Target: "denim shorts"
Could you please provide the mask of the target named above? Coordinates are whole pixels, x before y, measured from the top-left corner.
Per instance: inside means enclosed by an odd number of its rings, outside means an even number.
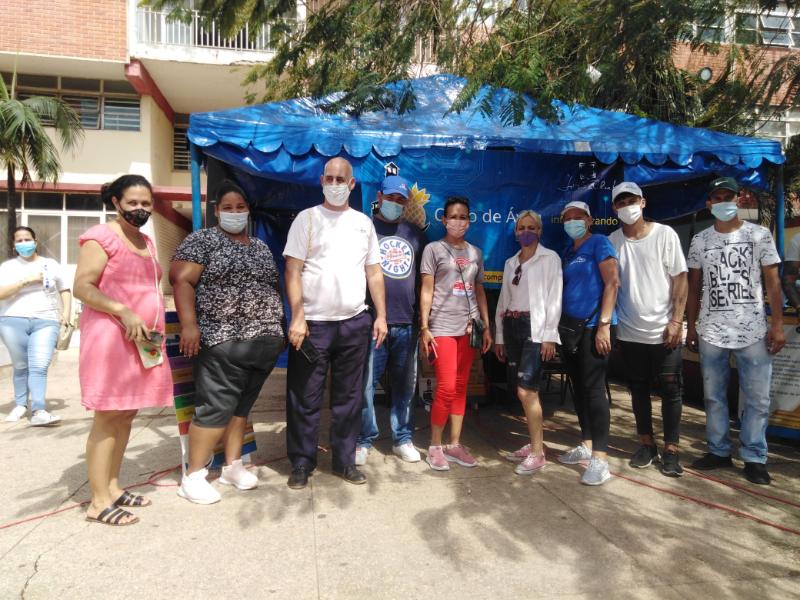
[[[541,344],[531,341],[531,333],[530,318],[526,316],[519,317],[503,317],[503,323],[504,345],[509,373],[509,384],[514,384],[523,389],[538,392],[542,376],[541,352]]]

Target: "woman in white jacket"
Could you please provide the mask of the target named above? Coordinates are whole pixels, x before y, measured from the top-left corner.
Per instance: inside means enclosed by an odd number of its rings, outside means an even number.
[[[521,247],[520,251],[506,261],[501,292],[496,311],[496,339],[495,352],[500,362],[507,362],[509,385],[517,385],[517,394],[525,411],[531,442],[506,457],[511,461],[519,463],[514,472],[521,475],[532,474],[544,467],[546,463],[543,444],[543,417],[538,393],[542,363],[552,359],[559,343],[558,324],[561,315],[562,285],[561,259],[556,253],[539,244],[542,228],[541,216],[533,211],[527,210],[520,213],[516,221],[515,236]]]

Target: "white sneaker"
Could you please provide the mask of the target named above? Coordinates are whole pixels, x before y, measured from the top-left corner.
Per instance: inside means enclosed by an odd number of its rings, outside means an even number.
[[[577,446],[568,450],[557,457],[557,460],[563,464],[573,465],[574,464],[578,464],[582,462],[591,460],[592,456],[591,451],[582,443]]]
[[[414,446],[412,442],[407,442],[398,446],[393,446],[393,453],[403,460],[403,461],[412,463],[421,461],[421,455]]]
[[[581,478],[581,483],[587,485],[598,486],[609,480],[611,476],[609,469],[608,461],[596,457],[592,457],[587,468],[584,472]]]
[[[221,497],[219,493],[215,490],[207,480],[208,469],[202,469],[193,473],[183,476],[177,492],[179,496],[197,504],[212,504],[220,501]]]
[[[53,415],[42,409],[43,410],[36,410],[30,420],[30,426],[49,426],[57,424],[61,421],[61,417]]]
[[[6,422],[17,422],[24,417],[27,412],[27,407],[25,406],[17,405],[6,417],[4,420]]]
[[[259,482],[257,476],[244,467],[241,459],[232,461],[231,465],[222,467],[221,474],[218,481],[224,485],[233,485],[240,490],[249,490],[257,487]]]
[[[366,464],[369,451],[369,448],[361,446],[357,446],[355,454],[355,466],[362,466]]]

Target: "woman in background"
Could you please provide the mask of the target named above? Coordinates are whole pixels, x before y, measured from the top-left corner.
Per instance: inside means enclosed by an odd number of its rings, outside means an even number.
[[[13,232],[14,250],[17,256],[0,264],[0,337],[8,350],[12,362],[15,405],[5,419],[6,423],[19,421],[27,412],[29,394],[31,414],[30,425],[35,426],[48,426],[59,423],[61,418],[46,411],[45,395],[47,382],[47,372],[54,352],[61,324],[69,322],[71,307],[71,294],[61,275],[61,267],[55,260],[39,256],[35,231],[28,227],[17,227]]]

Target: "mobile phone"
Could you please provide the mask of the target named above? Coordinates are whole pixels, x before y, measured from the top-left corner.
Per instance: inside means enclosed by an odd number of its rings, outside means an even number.
[[[433,364],[438,357],[435,346],[433,344],[429,344],[428,349],[427,359],[430,364]]]
[[[318,360],[319,356],[319,352],[314,346],[307,335],[303,340],[300,347],[299,351],[309,363],[314,363]]]
[[[154,345],[160,347],[164,339],[164,335],[157,331],[151,331],[148,337],[148,341]]]

